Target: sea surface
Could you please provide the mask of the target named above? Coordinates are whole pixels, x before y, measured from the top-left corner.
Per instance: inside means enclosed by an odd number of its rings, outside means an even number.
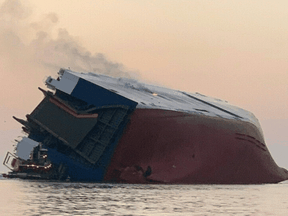
[[[167,216],[184,215],[270,215],[288,215],[288,182],[277,184],[249,185],[142,185],[120,184],[79,183],[18,180],[10,180],[0,179],[0,215],[68,215],[112,215],[163,215]]]

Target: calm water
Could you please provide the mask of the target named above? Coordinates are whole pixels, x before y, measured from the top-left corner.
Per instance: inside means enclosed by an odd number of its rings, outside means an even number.
[[[190,215],[288,215],[288,183],[268,185],[136,185],[114,184],[78,183],[68,183],[35,181],[13,180],[0,180],[0,215],[109,215]]]

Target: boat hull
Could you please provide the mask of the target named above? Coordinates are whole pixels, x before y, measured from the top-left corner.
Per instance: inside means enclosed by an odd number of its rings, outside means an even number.
[[[286,170],[278,167],[272,158],[266,146],[262,135],[259,129],[254,125],[248,122],[234,119],[227,119],[196,114],[192,114],[156,109],[136,109],[131,118],[130,122],[116,148],[110,164],[108,167],[104,180],[109,181],[132,183],[146,183],[150,182],[157,183],[182,184],[246,184],[275,183],[288,179],[288,174]]]

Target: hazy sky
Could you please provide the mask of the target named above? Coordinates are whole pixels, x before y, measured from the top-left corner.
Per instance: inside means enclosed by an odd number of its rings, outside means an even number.
[[[21,127],[10,118],[14,115],[24,118],[25,114],[30,113],[42,98],[41,92],[37,90],[37,86],[42,86],[45,76],[56,74],[60,67],[68,67],[77,71],[92,71],[119,76],[131,76],[148,82],[186,91],[195,92],[222,99],[253,112],[263,125],[264,133],[270,144],[277,141],[288,145],[288,138],[283,127],[288,125],[288,25],[287,0],[160,0],[148,1],[138,0],[52,0],[48,1],[30,0],[21,1],[11,0],[0,0],[0,71],[1,75],[0,84],[0,130],[10,130]]]

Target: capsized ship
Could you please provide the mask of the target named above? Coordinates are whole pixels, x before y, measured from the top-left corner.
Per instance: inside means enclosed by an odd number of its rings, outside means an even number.
[[[212,98],[196,93],[190,93],[154,86],[123,78],[116,78],[90,73],[79,73],[61,68],[56,79],[48,77],[45,83],[49,91],[41,89],[45,97],[35,109],[24,120],[14,117],[20,124],[27,136],[18,142],[15,154],[8,152],[4,160],[3,164],[12,170],[5,177],[84,181],[128,183],[209,184],[242,184],[275,183],[288,179],[288,173],[285,169],[278,167],[272,158],[268,150],[258,121],[252,113],[231,105],[224,101]]]

